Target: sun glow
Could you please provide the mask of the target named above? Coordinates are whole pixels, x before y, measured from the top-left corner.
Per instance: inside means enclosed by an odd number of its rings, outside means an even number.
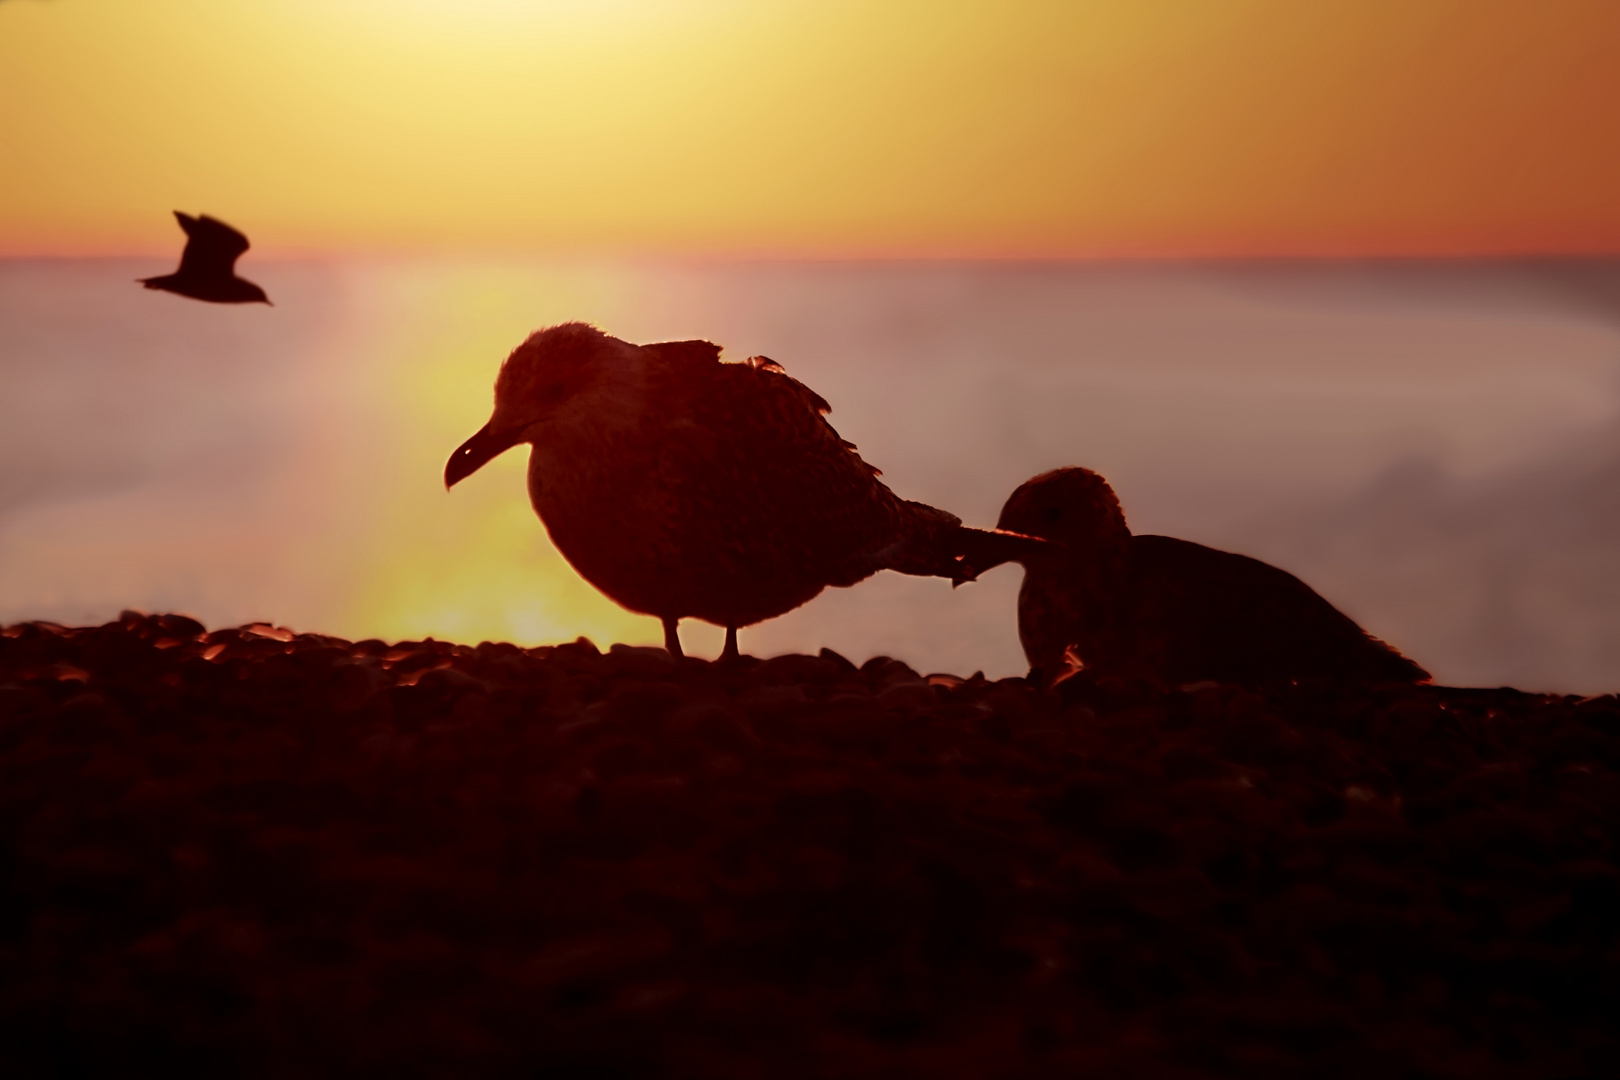
[[[388,474],[412,480],[390,485],[387,501],[370,521],[376,537],[358,583],[334,623],[393,639],[444,638],[538,643],[586,636],[598,642],[656,642],[660,633],[657,621],[622,610],[584,581],[549,544],[526,496],[526,447],[515,447],[446,493],[440,479],[449,452],[488,419],[495,372],[505,356],[535,328],[572,318],[606,319],[617,313],[629,283],[621,273],[478,264],[419,266],[404,264],[370,269],[371,295],[360,301],[360,318],[374,328],[387,327],[375,341],[375,385],[386,388]]]
[[[396,32],[443,31],[499,32],[593,28],[618,34],[705,12],[715,12],[739,6],[727,0],[374,0],[370,2],[322,3],[317,0],[295,0],[316,17],[358,21],[371,31],[386,25]]]
[[[586,248],[793,254],[1322,254],[1601,251],[1620,249],[1620,144],[1608,136],[1620,123],[1620,8],[1603,0],[1477,4],[1446,0],[1347,5],[1094,0],[1054,3],[678,0],[257,0],[8,0],[0,5],[0,253],[159,251],[173,243],[163,210],[190,206],[242,223],[261,251]]]

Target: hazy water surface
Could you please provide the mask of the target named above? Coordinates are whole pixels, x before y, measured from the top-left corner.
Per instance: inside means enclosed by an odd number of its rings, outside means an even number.
[[[190,612],[212,625],[261,620],[349,636],[658,641],[657,624],[604,601],[557,557],[528,507],[517,450],[446,494],[439,479],[448,453],[487,418],[493,374],[504,355],[532,328],[577,317],[634,342],[704,337],[724,345],[729,359],[768,354],[833,403],[832,421],[897,491],[989,526],[1011,488],[1046,467],[1084,463],[1114,482],[1135,531],[1178,535],[1264,558],[1288,569],[1448,682],[1590,692],[1620,689],[1620,263],[1148,265],[870,264],[699,264],[567,261],[257,263],[242,270],[269,289],[276,307],[216,307],[140,290],[130,279],[163,268],[131,261],[0,261],[0,620],[104,621],[123,607]],[[743,633],[744,650],[760,655],[830,646],[858,660],[883,651],[925,670],[1021,674],[1013,611],[1019,571],[1009,566],[965,587],[886,574]],[[693,652],[716,651],[719,631],[687,624]]]

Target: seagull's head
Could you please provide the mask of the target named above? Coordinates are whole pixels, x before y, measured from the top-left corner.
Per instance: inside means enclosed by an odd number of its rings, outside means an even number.
[[[1035,536],[1062,543],[1071,550],[1082,552],[1108,548],[1123,542],[1130,535],[1118,499],[1106,481],[1096,473],[1084,468],[1068,467],[1040,474],[1021,485],[1004,504],[997,525],[999,529]]]
[[[496,456],[519,443],[533,442],[539,430],[595,388],[615,369],[634,360],[638,347],[608,335],[587,324],[572,321],[535,332],[511,353],[500,369],[495,386],[495,407],[489,422],[455,451],[447,463],[444,476],[447,489],[475,471]]]

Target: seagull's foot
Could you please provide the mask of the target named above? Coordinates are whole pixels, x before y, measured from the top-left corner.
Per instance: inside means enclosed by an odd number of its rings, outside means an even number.
[[[684,658],[684,653],[682,649],[678,635],[678,617],[662,619],[665,640],[664,647],[671,657],[678,659]]]

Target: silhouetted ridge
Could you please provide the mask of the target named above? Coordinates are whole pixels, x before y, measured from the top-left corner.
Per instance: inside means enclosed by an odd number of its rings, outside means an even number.
[[[1005,1080],[1052,1077],[1604,1077],[1620,1062],[1620,702],[1495,690],[1271,684],[1163,692],[1079,673],[1048,693],[1020,680],[921,674],[885,656],[856,665],[833,653],[712,664],[628,646],[351,642],[264,625],[208,631],[190,618],[129,614],[103,627],[7,626],[0,641],[0,1076],[467,1077],[915,1077]]]

